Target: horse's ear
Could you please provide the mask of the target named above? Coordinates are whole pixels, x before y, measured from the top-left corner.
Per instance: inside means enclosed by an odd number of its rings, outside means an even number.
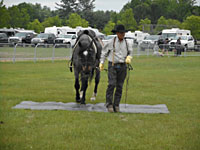
[[[89,35],[89,31],[88,30],[84,30],[84,32],[82,33]]]
[[[90,32],[88,34],[92,37],[96,37],[96,33],[92,30],[87,31]]]
[[[77,34],[77,36],[79,36],[84,32],[80,30]]]

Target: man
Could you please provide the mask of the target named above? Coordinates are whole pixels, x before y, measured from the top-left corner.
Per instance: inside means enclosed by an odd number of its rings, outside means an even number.
[[[181,54],[182,49],[181,42],[181,37],[179,37],[176,43],[176,50],[177,56],[180,56]]]
[[[131,64],[132,54],[132,45],[124,38],[125,34],[126,31],[124,26],[122,25],[117,25],[113,31],[112,29],[112,32],[117,34],[117,36],[104,45],[101,56],[100,63],[99,67],[101,71],[104,69],[104,63],[107,56],[108,62],[108,85],[106,93],[106,106],[108,110],[108,112],[119,112],[119,106],[122,94],[122,92],[124,81],[126,77],[127,71],[127,64]]]

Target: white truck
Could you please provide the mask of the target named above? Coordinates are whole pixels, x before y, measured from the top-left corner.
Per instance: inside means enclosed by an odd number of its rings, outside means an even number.
[[[176,43],[178,38],[180,37],[182,39],[180,39],[182,47],[183,45],[186,50],[190,49],[194,49],[195,47],[195,41],[192,35],[179,35],[177,36],[172,40],[169,42],[170,46],[170,50],[171,49],[175,48]]]

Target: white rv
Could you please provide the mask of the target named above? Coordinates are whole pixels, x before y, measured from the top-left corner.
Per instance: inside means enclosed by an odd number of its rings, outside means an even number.
[[[99,30],[95,28],[89,27],[83,28],[85,27],[77,26],[75,29],[77,33],[82,30],[93,30],[95,32],[96,36],[100,38],[104,38],[105,36],[103,33],[99,32]]]
[[[140,44],[144,39],[145,37],[150,35],[150,34],[142,32],[143,31],[135,31],[134,33],[133,31],[134,37],[136,40],[136,44]]]
[[[189,30],[185,30],[177,28],[173,28],[171,29],[166,29],[162,30],[162,34],[161,35],[163,39],[166,39],[167,38],[171,40],[175,38],[177,36],[187,35],[191,35],[191,31]]]
[[[59,34],[60,35],[61,33],[61,35],[72,34],[76,34],[77,32],[75,31],[77,30],[67,26],[60,27],[52,26],[54,27],[46,27],[44,33],[53,33],[57,38]]]

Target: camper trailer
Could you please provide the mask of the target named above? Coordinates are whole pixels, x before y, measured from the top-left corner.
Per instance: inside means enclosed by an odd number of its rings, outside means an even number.
[[[57,38],[59,34],[60,35],[73,34],[74,34],[78,33],[75,31],[77,30],[67,26],[59,27],[54,26],[52,27],[46,27],[44,33],[53,33]]]
[[[145,37],[150,35],[150,34],[142,32],[143,31],[137,31],[133,32],[134,34],[134,36],[136,40],[136,44],[140,44],[144,39]]]
[[[173,28],[171,29],[166,29],[162,30],[162,34],[161,35],[163,39],[166,39],[167,38],[171,40],[175,38],[177,36],[187,35],[191,35],[191,31],[189,30],[185,30],[177,28]]]

